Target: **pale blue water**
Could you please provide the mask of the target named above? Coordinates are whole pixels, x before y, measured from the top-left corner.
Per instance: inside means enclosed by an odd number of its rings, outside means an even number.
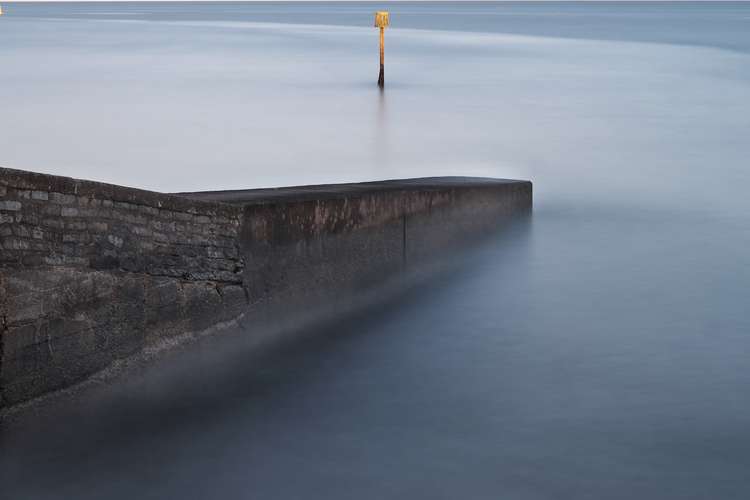
[[[170,191],[229,188],[449,174],[528,178],[535,182],[535,213],[430,286],[266,358],[200,365],[200,379],[180,371],[179,382],[154,374],[54,426],[3,439],[0,482],[10,498],[488,498],[538,499],[667,498],[746,499],[750,494],[750,318],[747,311],[750,282],[750,173],[750,3],[684,3],[388,4],[393,22],[386,35],[386,92],[377,92],[377,34],[370,17],[382,4],[4,4],[0,22],[0,164]]]

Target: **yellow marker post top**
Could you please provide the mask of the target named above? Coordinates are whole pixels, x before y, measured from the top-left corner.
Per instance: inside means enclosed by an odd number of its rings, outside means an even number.
[[[374,27],[384,28],[389,26],[389,12],[385,11],[377,11],[375,14],[375,22]]]

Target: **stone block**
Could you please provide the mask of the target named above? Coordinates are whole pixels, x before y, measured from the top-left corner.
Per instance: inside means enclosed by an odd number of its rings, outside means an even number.
[[[137,209],[137,205],[132,204],[127,202],[123,202],[118,201],[114,202],[114,204],[115,209],[128,210],[133,210]]]
[[[41,207],[41,211],[43,215],[54,217],[59,217],[61,214],[61,206],[56,204],[47,204]]]
[[[54,253],[45,257],[44,256],[44,260],[45,264],[53,266],[58,266],[63,264],[63,256],[59,254],[54,254]]]
[[[77,233],[63,233],[62,238],[63,243],[88,243],[90,238],[88,233],[82,232]]]
[[[64,227],[65,224],[63,220],[54,218],[46,218],[41,221],[42,226],[49,228],[60,230]]]
[[[151,230],[145,227],[139,226],[133,226],[131,229],[132,232],[138,236],[145,237],[149,237],[153,234]]]
[[[113,234],[109,234],[107,238],[108,242],[114,246],[118,248],[122,247],[124,241],[123,238]]]
[[[20,238],[15,237],[3,238],[3,248],[10,250],[25,250],[29,248],[29,242]]]
[[[72,204],[76,202],[76,196],[72,195],[65,194],[57,192],[50,192],[49,195],[49,200],[55,203],[65,205]]]
[[[28,253],[21,257],[21,263],[25,266],[29,267],[33,267],[40,266],[44,262],[44,258],[43,254],[39,253],[32,254]],[[38,250],[37,247],[33,249]]]
[[[109,227],[107,223],[105,222],[89,222],[87,227],[92,231],[99,232],[103,232],[107,231]]]
[[[35,214],[31,213],[31,214],[27,213],[23,218],[23,221],[27,224],[35,225],[39,223],[39,217]],[[18,215],[16,216],[20,215],[22,214],[16,214]]]
[[[21,210],[22,206],[21,202],[13,200],[4,200],[0,202],[0,210],[11,211],[17,211]]]
[[[138,209],[141,213],[154,217],[158,216],[159,210],[156,208],[144,205],[138,205]]]
[[[82,231],[86,230],[87,226],[86,222],[78,220],[65,220],[65,229],[71,231]]]
[[[183,221],[184,222],[192,220],[192,214],[184,212],[174,212],[173,215],[174,219],[179,221]]]
[[[78,213],[80,217],[97,217],[101,216],[101,212],[100,209],[89,207],[79,207],[78,209]]]

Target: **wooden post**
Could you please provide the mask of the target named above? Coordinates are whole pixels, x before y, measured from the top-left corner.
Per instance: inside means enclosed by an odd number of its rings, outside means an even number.
[[[380,69],[379,73],[378,84],[381,88],[384,87],[384,27],[380,27]]]
[[[384,33],[385,27],[389,26],[389,12],[385,11],[379,11],[375,13],[375,27],[380,28],[380,68],[378,82],[378,86],[383,89],[384,86]]]

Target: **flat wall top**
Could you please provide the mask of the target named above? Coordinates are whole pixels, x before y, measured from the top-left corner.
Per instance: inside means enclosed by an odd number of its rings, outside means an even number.
[[[489,187],[530,184],[529,181],[474,177],[447,176],[388,180],[356,183],[329,184],[272,188],[174,193],[178,195],[197,200],[212,201],[235,204],[261,204],[267,202],[292,201],[303,201],[317,199],[331,199],[356,196],[381,192],[448,190],[456,188]]]
[[[162,207],[180,211],[219,212],[237,210],[229,205],[249,205],[284,202],[348,198],[384,192],[444,191],[454,189],[498,187],[512,185],[531,185],[529,181],[474,177],[463,177],[455,176],[400,179],[355,183],[330,184],[269,188],[171,193],[162,193],[91,181],[0,167],[0,186],[12,186],[24,189],[48,191],[109,199],[142,205]]]

